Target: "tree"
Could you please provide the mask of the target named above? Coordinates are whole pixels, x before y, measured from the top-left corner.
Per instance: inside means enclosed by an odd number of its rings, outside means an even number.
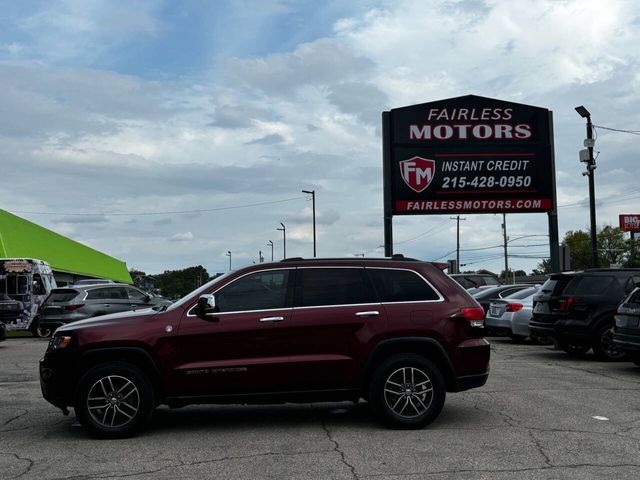
[[[569,247],[571,260],[571,270],[582,270],[591,267],[591,245],[589,233],[581,230],[569,231],[565,234],[562,245]]]
[[[206,270],[203,266],[200,265],[180,270],[168,271],[153,276],[156,280],[155,287],[159,289],[162,295],[168,298],[175,299],[182,297],[209,281],[210,277]]]
[[[625,241],[623,232],[617,227],[606,226],[596,234],[597,239],[599,262],[601,267],[608,267],[614,265],[622,265],[630,254],[630,245]]]
[[[543,259],[537,266],[536,268],[532,270],[532,275],[543,275],[551,273],[551,260],[549,259]]]

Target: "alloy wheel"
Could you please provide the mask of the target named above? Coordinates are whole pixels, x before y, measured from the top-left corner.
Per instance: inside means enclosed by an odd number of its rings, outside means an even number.
[[[603,332],[600,339],[600,343],[602,350],[606,355],[608,357],[612,359],[617,359],[621,358],[625,355],[623,351],[618,348],[613,341],[613,326]]]
[[[431,380],[427,374],[418,368],[412,367],[403,367],[396,370],[388,376],[384,386],[384,397],[387,405],[396,415],[406,418],[413,418],[418,417],[427,412],[433,400],[433,386]]]
[[[122,376],[114,375],[110,375],[101,378],[95,382],[88,392],[86,403],[87,409],[94,421],[103,427],[114,428],[121,427],[131,422],[135,417],[140,407],[140,394],[135,384],[130,380]]]

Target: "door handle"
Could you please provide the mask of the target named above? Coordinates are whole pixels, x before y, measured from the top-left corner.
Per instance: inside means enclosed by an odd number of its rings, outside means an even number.
[[[104,304],[104,307],[109,307],[112,305],[108,304]]]
[[[359,317],[370,317],[377,316],[379,315],[379,311],[360,311],[362,312],[357,312],[355,315]]]
[[[284,320],[284,317],[280,316],[276,316],[272,317],[264,317],[259,319],[259,322],[280,322]]]

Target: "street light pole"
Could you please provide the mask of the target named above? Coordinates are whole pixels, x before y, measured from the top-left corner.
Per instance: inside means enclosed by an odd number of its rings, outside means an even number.
[[[587,175],[589,179],[589,194],[590,216],[590,230],[592,257],[592,267],[597,268],[599,263],[598,258],[597,246],[596,225],[595,194],[595,181],[594,177],[596,166],[593,154],[594,141],[593,138],[593,130],[590,113],[584,106],[574,108],[581,116],[587,120],[586,130],[587,138],[584,143],[588,151],[588,159],[586,159],[587,167],[587,171],[582,174]]]
[[[230,257],[229,258],[229,269],[231,272],[232,264],[232,253],[231,251],[227,251],[226,256]]]
[[[505,284],[509,283],[508,282],[509,269],[508,264],[508,251],[507,247],[508,241],[507,231],[506,218],[506,213],[503,213],[503,224],[502,224],[504,244],[504,251],[505,273]]]
[[[455,217],[450,217],[450,219],[455,219],[457,222],[457,238],[456,259],[456,270],[458,270],[454,273],[460,273],[460,235],[459,237],[460,229],[460,220],[466,220],[466,218],[461,218],[459,214]]]
[[[308,191],[306,190],[302,190],[302,193],[310,194],[312,196],[312,200],[313,222],[313,256],[315,259],[316,255],[316,220],[315,197],[315,190]]]
[[[282,231],[283,233],[283,259],[286,259],[286,229],[285,225],[281,222],[280,224],[282,228],[277,228],[278,231]]]
[[[274,259],[273,254],[274,244],[272,240],[268,240],[270,241],[266,245],[271,247],[271,261],[273,262]]]

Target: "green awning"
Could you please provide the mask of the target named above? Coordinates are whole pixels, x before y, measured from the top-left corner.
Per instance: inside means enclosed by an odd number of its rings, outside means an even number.
[[[54,272],[56,271],[91,277],[105,278],[131,284],[132,280],[127,268],[126,263],[19,217],[0,209],[0,258],[34,258],[48,262]]]

